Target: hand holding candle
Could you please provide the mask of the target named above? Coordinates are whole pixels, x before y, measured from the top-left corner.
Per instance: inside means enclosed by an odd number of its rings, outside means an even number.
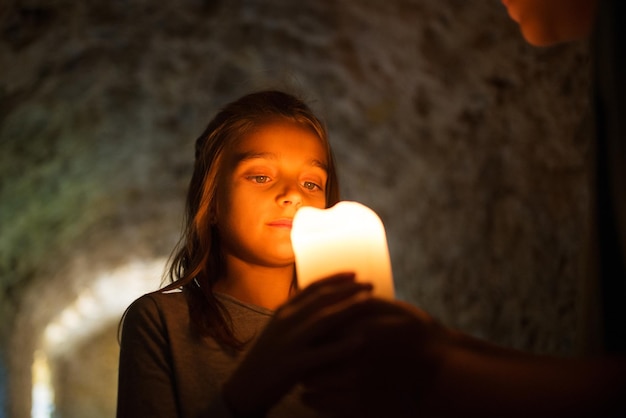
[[[394,291],[391,265],[384,226],[376,213],[368,207],[356,202],[343,201],[328,209],[319,209],[311,207],[304,207],[298,210],[293,220],[291,239],[296,261],[296,271],[300,287],[305,287],[312,282],[342,272],[355,272],[357,281],[373,283],[375,295],[390,299],[394,299]]]

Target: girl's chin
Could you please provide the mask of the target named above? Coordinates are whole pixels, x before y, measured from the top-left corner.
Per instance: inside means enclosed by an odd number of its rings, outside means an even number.
[[[285,267],[294,266],[295,264],[295,257],[292,250],[288,252],[281,253],[279,254],[275,254],[273,258],[274,259],[272,264],[276,266],[277,267]]]

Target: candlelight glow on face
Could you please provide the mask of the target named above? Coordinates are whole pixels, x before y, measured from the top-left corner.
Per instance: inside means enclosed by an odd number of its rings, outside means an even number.
[[[376,213],[360,203],[343,201],[328,209],[318,209],[311,207],[302,207],[294,216],[291,240],[295,256],[298,284],[302,288],[314,281],[342,272],[355,272],[357,281],[373,283],[375,296],[394,299],[394,290],[391,265],[384,226]]]
[[[264,124],[238,141],[235,146],[227,151],[228,170],[224,176],[225,185],[219,189],[216,223],[220,231],[220,242],[225,259],[269,266],[293,265],[293,253],[289,233],[294,215],[300,206],[326,207],[325,187],[328,179],[326,152],[320,139],[310,130],[290,121],[277,121]]]

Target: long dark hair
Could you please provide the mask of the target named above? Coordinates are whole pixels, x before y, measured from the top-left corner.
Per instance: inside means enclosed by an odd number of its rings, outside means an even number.
[[[230,316],[213,292],[213,286],[223,273],[219,233],[212,220],[216,210],[218,182],[224,166],[225,150],[235,141],[262,125],[272,121],[281,120],[294,122],[316,134],[325,148],[328,165],[328,177],[326,187],[326,206],[331,206],[339,201],[339,186],[332,152],[325,127],[304,102],[289,94],[278,91],[263,91],[246,95],[224,107],[215,117],[196,141],[195,148],[195,163],[186,201],[186,208],[183,234],[171,257],[168,272],[170,283],[162,291],[181,288],[187,297],[192,322],[201,336],[211,336],[220,343],[235,349],[241,348],[244,342],[239,341],[234,334]]]

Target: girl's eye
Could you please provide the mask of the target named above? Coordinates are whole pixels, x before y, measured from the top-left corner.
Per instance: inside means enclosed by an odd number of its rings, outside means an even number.
[[[318,190],[322,190],[322,188],[320,186],[313,182],[309,181],[305,181],[303,184],[303,187],[308,190],[313,191]]]
[[[247,178],[255,183],[261,184],[269,182],[270,180],[269,176],[263,175],[255,175],[251,176],[247,176],[249,177]]]

